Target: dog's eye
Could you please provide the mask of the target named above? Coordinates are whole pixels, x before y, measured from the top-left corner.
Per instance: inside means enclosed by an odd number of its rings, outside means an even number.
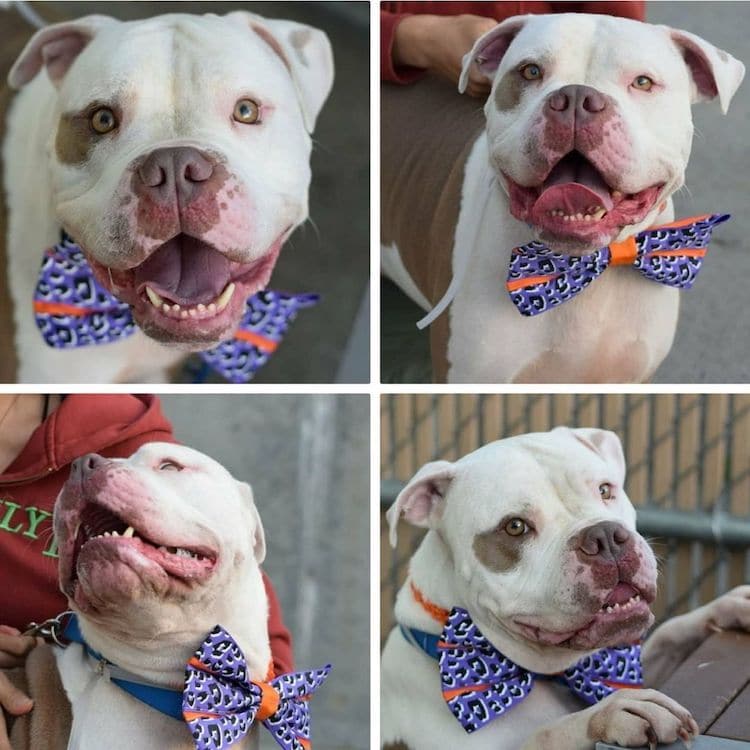
[[[94,131],[100,134],[105,134],[114,130],[118,125],[114,112],[105,106],[96,110],[90,117],[90,124]]]
[[[654,85],[654,81],[649,77],[644,75],[640,75],[635,78],[631,84],[633,88],[643,91],[650,91]]]
[[[159,464],[158,469],[160,471],[182,471],[184,467],[180,464],[172,460],[164,460]]]
[[[599,486],[599,490],[600,496],[603,500],[610,500],[613,496],[613,488],[611,484],[607,483],[604,483]]]
[[[245,124],[257,124],[260,120],[260,106],[254,101],[248,98],[244,98],[237,101],[234,108],[233,117],[235,121]]]
[[[529,63],[520,68],[519,72],[523,78],[530,81],[535,80],[540,80],[543,74],[540,66],[533,63]]]
[[[511,518],[505,525],[504,529],[507,534],[511,536],[517,537],[525,534],[529,531],[529,527],[523,519],[519,518]]]

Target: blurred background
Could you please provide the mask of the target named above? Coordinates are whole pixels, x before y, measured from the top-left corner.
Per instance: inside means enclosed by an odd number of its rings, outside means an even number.
[[[390,548],[384,514],[406,482],[426,462],[437,459],[454,460],[488,442],[523,433],[548,430],[557,426],[606,428],[617,433],[623,444],[627,465],[626,490],[637,510],[639,531],[649,540],[660,562],[659,594],[654,609],[658,621],[695,608],[740,583],[750,582],[750,395],[717,394],[657,395],[598,394],[519,395],[384,395],[381,400],[381,641],[390,633],[395,595],[406,577],[410,556],[426,532],[401,522],[397,550]]]
[[[716,212],[732,214],[733,220],[725,224],[712,240],[710,255],[693,290],[681,294],[681,310],[674,346],[651,381],[659,383],[750,383],[750,307],[732,303],[745,297],[744,273],[750,272],[750,221],[747,214],[747,176],[750,172],[750,149],[746,148],[750,122],[750,81],[746,77],[724,117],[717,102],[696,104],[693,108],[695,132],[685,186],[675,197],[676,218]],[[417,331],[416,322],[425,314],[391,282],[383,278],[381,282],[381,381],[388,383],[432,383],[428,331]],[[665,24],[697,34],[745,63],[750,65],[749,2],[646,2],[646,18],[650,23]],[[498,283],[498,294],[502,293],[502,278]]]
[[[237,479],[250,482],[265,529],[268,553],[263,565],[279,597],[287,626],[293,634],[295,659],[298,668],[317,667],[330,662],[335,668],[312,702],[314,746],[323,750],[364,750],[369,747],[369,645],[370,641],[369,494],[369,397],[365,395],[223,395],[219,396],[161,395],[165,415],[172,421],[176,438],[220,461]],[[279,750],[268,732],[260,732],[263,750]]]
[[[332,44],[336,71],[332,93],[324,106],[313,133],[312,182],[310,193],[310,220],[296,231],[282,251],[269,287],[297,293],[318,292],[322,301],[311,309],[301,311],[282,344],[266,366],[258,372],[253,383],[330,383],[369,382],[369,169],[370,157],[369,52],[369,2],[300,2],[28,2],[29,7],[48,23],[96,13],[129,20],[176,12],[222,14],[243,9],[271,18],[288,18],[325,30]],[[19,45],[35,31],[15,11],[0,9],[0,45]],[[176,375],[177,382],[192,382],[190,369]],[[0,70],[0,81],[4,82],[8,70]],[[39,248],[40,264],[44,248]]]

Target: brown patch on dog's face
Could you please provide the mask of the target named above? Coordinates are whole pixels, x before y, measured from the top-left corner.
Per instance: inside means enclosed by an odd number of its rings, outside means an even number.
[[[512,110],[517,107],[525,84],[529,85],[520,75],[517,70],[513,69],[508,71],[503,77],[496,87],[494,94],[494,100],[497,110],[501,112]]]
[[[92,129],[88,115],[84,114],[63,114],[59,120],[55,143],[56,154],[60,163],[73,165],[85,163],[98,140],[101,136]]]
[[[515,536],[509,534],[506,528],[511,521],[520,517],[512,515],[506,517],[495,527],[474,537],[473,548],[475,555],[484,566],[495,573],[507,572],[513,569],[520,561],[524,546],[530,538],[530,533],[525,533]]]

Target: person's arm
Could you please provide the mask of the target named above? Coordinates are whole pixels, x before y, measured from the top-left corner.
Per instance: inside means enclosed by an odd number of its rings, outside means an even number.
[[[268,599],[269,610],[268,623],[268,629],[274,672],[278,675],[294,671],[294,661],[291,634],[284,624],[282,612],[278,599],[271,582],[267,575],[263,573],[263,579]]]
[[[570,12],[603,14],[628,18],[640,21],[645,21],[645,0],[641,1],[605,2],[555,2],[551,3],[555,12]]]
[[[478,38],[497,25],[496,19],[475,15],[444,16],[427,14],[421,15],[397,15],[380,12],[391,18],[381,18],[381,74],[384,79],[406,84],[428,71],[447,79],[457,86],[461,72],[463,56],[470,51]],[[476,70],[471,70],[467,92],[474,96],[486,96],[490,89],[490,82]]]

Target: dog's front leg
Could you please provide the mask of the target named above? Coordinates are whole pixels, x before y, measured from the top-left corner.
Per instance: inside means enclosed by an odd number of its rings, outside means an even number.
[[[699,733],[698,726],[688,711],[675,701],[656,690],[640,689],[625,689],[617,691],[590,708],[572,714],[536,732],[523,746],[522,750],[593,750],[597,742],[605,742],[627,747],[655,747],[657,743],[672,743],[679,739],[688,740]]]
[[[713,632],[729,629],[750,630],[750,585],[744,585],[736,588],[694,611],[687,614],[672,618],[657,628],[644,644],[642,655],[645,681],[647,685],[656,687],[664,683],[678,666]]]

